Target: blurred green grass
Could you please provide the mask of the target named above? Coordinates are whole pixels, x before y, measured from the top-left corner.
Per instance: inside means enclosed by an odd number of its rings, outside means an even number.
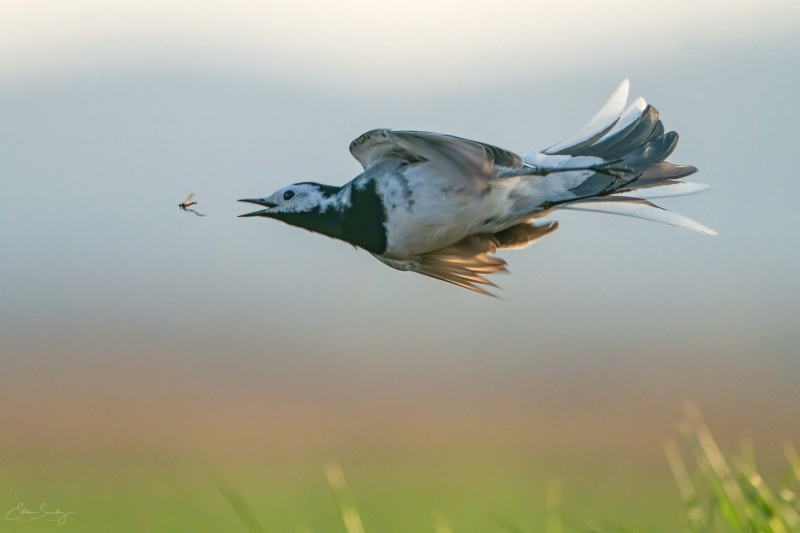
[[[800,501],[798,497],[800,478],[800,460],[794,446],[787,442],[783,446],[787,461],[786,471],[774,491],[769,487],[757,468],[754,449],[750,441],[744,440],[738,453],[724,453],[716,442],[697,407],[691,403],[686,407],[687,419],[681,426],[688,452],[695,465],[693,470],[688,469],[676,442],[667,443],[665,450],[686,508],[691,530],[699,533],[710,532],[728,532],[791,533],[800,532]]]
[[[758,471],[753,447],[747,442],[736,452],[724,451],[714,440],[696,408],[689,407],[686,421],[681,424],[682,440],[667,443],[663,470],[656,472],[633,472],[621,457],[616,464],[592,464],[592,459],[564,457],[555,462],[551,456],[536,462],[521,452],[506,454],[433,455],[424,459],[389,458],[356,450],[333,463],[322,458],[244,455],[219,462],[149,452],[96,450],[71,456],[46,450],[34,450],[0,462],[0,502],[10,509],[20,501],[33,508],[45,500],[49,507],[75,512],[64,525],[0,522],[0,531],[67,531],[94,532],[156,531],[195,532],[243,531],[340,532],[352,533],[429,531],[433,533],[497,531],[563,533],[582,531],[800,533],[797,495],[800,491],[800,460],[791,444],[784,446],[789,465],[778,476]],[[572,461],[579,467],[565,468]]]
[[[741,451],[737,454],[725,455],[716,442],[697,407],[691,403],[686,406],[687,419],[680,425],[686,444],[697,468],[690,472],[677,443],[670,440],[664,447],[679,491],[684,502],[688,521],[688,530],[698,533],[726,532],[735,533],[800,533],[800,457],[792,444],[785,442],[784,449],[788,464],[786,472],[775,492],[770,489],[757,469],[754,450],[750,441],[743,441]],[[544,525],[527,530],[496,514],[491,516],[498,527],[513,533],[525,533],[529,531],[543,531],[547,533],[561,533],[566,530],[602,532],[607,530],[576,520],[566,527],[561,508],[561,487],[558,478],[550,478],[547,483],[545,520]],[[330,463],[325,468],[326,476],[338,506],[346,533],[365,533],[360,514],[341,467],[338,463]],[[239,517],[249,533],[262,533],[266,531],[243,496],[231,487],[215,482],[219,490]],[[437,517],[433,525],[434,533],[452,533],[453,529],[445,517]],[[618,526],[607,531],[633,531]]]
[[[208,466],[205,462],[175,461],[143,453],[123,459],[102,451],[79,458],[40,457],[3,463],[1,470],[0,500],[8,509],[22,501],[33,508],[43,501],[67,511],[76,511],[58,531],[95,532],[185,531],[200,532],[247,531],[236,512],[211,479],[235,491],[265,531],[345,531],[339,505],[326,480],[322,461],[247,456]],[[445,524],[454,531],[500,531],[494,517],[499,516],[530,531],[545,519],[546,483],[539,481],[538,468],[520,468],[529,459],[519,455],[508,457],[434,457],[418,463],[404,459],[385,462],[380,458],[353,456],[340,458],[349,483],[351,499],[356,505],[365,532],[434,531]],[[564,479],[564,507],[599,524],[611,523],[614,516],[639,525],[681,522],[679,501],[667,472],[643,491],[637,487],[638,480],[621,475],[597,487],[592,476],[582,487],[577,479]],[[52,531],[53,524],[13,524],[13,531]],[[9,530],[9,524],[2,521],[0,531]],[[548,479],[545,466],[542,479]]]

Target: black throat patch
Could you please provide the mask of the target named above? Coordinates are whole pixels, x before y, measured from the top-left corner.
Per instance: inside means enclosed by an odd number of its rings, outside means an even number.
[[[377,192],[375,182],[370,180],[361,187],[351,184],[350,197],[350,205],[342,208],[329,207],[324,213],[319,206],[311,211],[296,213],[264,213],[266,217],[280,220],[288,224],[350,243],[378,255],[383,254],[387,249],[386,211]],[[334,196],[342,190],[338,187],[321,186],[326,197]]]

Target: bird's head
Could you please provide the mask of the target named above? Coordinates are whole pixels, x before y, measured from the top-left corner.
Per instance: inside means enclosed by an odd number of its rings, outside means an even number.
[[[299,215],[308,214],[325,210],[326,206],[339,192],[340,188],[331,186],[308,182],[302,182],[283,188],[264,198],[244,199],[238,200],[242,202],[251,203],[263,206],[267,209],[241,215],[239,217],[252,217],[257,216],[280,219],[287,222]]]
[[[264,217],[276,219],[293,226],[348,242],[376,254],[382,254],[386,248],[385,210],[373,182],[361,187],[353,186],[351,182],[342,187],[306,182],[295,184],[281,189],[267,197],[254,199],[243,199],[238,201],[256,204],[266,208],[256,212],[240,215],[240,217]]]

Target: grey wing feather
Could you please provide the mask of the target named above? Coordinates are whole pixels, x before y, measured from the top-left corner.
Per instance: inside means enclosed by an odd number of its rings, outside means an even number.
[[[390,138],[390,130],[386,129],[374,129],[363,134],[351,142],[349,148],[353,157],[359,161],[364,169],[367,170],[373,166],[376,162],[389,157],[401,158],[409,162],[416,162],[417,158],[411,152],[401,149],[394,140]]]
[[[488,181],[495,179],[502,173],[526,168],[530,168],[519,155],[495,146],[453,136],[427,132],[411,131],[396,131],[381,129],[368,132],[355,139],[350,146],[351,153],[362,165],[366,171],[379,162],[391,158],[397,158],[409,163],[428,161],[435,165],[441,165],[443,171],[453,170],[473,183],[478,190],[484,189]]]
[[[434,166],[442,176],[455,177],[461,178],[471,185],[474,191],[481,192],[486,189],[489,181],[495,179],[496,175],[493,168],[493,162],[480,145],[444,135],[418,132],[391,132],[390,135],[401,148],[407,151],[419,156]]]

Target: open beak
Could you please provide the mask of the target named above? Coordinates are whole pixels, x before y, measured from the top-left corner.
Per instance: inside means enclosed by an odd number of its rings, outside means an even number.
[[[267,207],[267,209],[241,215],[238,217],[246,217],[263,216],[270,211],[271,208],[277,207],[277,204],[259,199],[240,199],[239,202],[251,203]]]

